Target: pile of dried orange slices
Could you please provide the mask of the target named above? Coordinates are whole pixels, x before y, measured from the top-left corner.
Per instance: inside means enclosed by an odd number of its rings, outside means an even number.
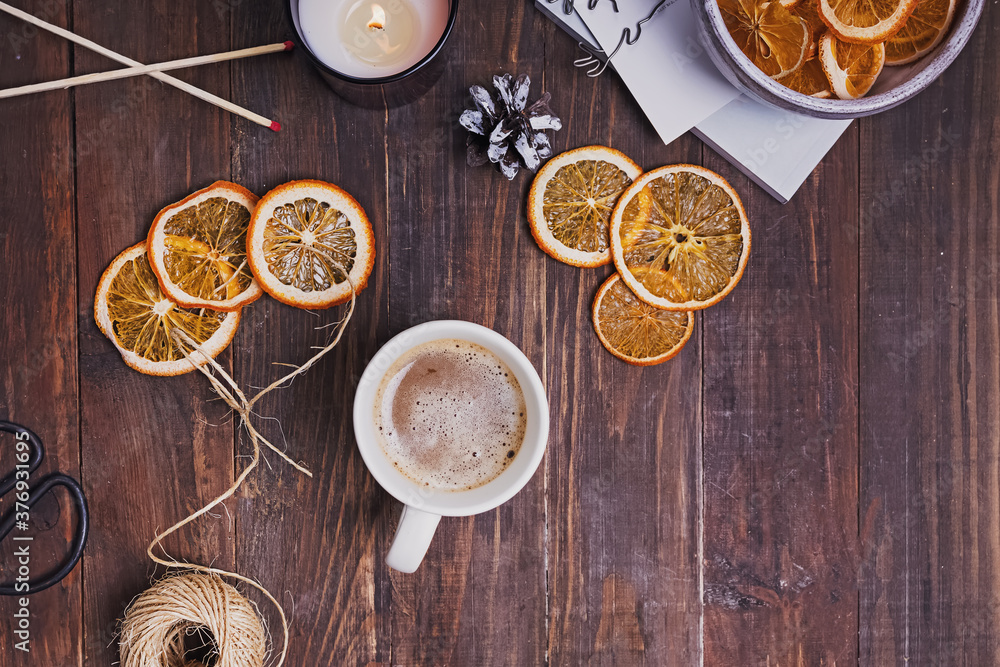
[[[766,74],[797,92],[817,97],[837,97],[841,99],[857,99],[869,91],[885,65],[900,65],[912,62],[934,49],[945,36],[953,18],[957,0],[719,0],[719,6],[729,32],[741,50]]]
[[[694,311],[716,304],[734,288],[743,274],[750,248],[750,231],[746,214],[737,193],[719,174],[694,165],[669,165],[644,173],[633,161],[614,149],[591,145],[555,156],[537,174],[529,192],[528,220],[535,239],[546,253],[573,266],[594,267],[614,262],[617,271],[599,289],[593,305],[593,324],[602,343],[612,354],[634,365],[658,364],[675,356],[692,335]]]
[[[310,309],[328,308],[345,302],[365,287],[374,262],[374,242],[371,226],[361,206],[341,188],[321,181],[303,180],[283,184],[260,198],[235,183],[219,181],[163,209],[154,219],[146,240],[127,249],[112,261],[99,281],[95,299],[95,321],[131,368],[150,375],[175,375],[189,372],[222,352],[233,339],[243,308],[266,292],[283,303]],[[194,340],[199,350],[184,342]]]

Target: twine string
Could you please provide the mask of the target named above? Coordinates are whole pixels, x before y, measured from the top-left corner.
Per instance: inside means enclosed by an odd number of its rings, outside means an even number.
[[[356,289],[348,271],[331,257],[326,257],[339,267],[352,289],[347,314],[336,326],[335,333],[331,340],[303,364],[271,383],[248,400],[232,376],[195,341],[183,331],[175,330],[173,335],[186,359],[196,367],[209,381],[214,391],[240,418],[239,426],[247,429],[253,448],[252,459],[229,488],[205,505],[156,536],[147,548],[147,555],[153,562],[169,568],[182,568],[214,577],[229,577],[258,589],[275,606],[282,624],[284,643],[275,667],[281,667],[286,658],[289,640],[289,626],[282,606],[268,590],[255,580],[231,571],[193,563],[178,561],[167,553],[161,543],[165,538],[208,512],[217,505],[232,497],[260,461],[260,445],[264,444],[297,470],[312,478],[312,472],[293,460],[261,434],[250,421],[254,405],[274,389],[284,386],[309,369],[339,343],[354,312],[356,301]],[[168,634],[159,633],[156,640],[162,642],[164,657],[171,661],[173,655],[179,655],[178,662],[161,663],[170,666],[183,664],[183,639],[178,628]],[[229,634],[214,635],[221,655],[225,655]],[[126,625],[145,595],[157,589],[158,584],[142,595],[126,614]],[[211,631],[227,633],[231,630],[226,624],[205,624]],[[145,662],[125,664],[125,638],[123,630],[123,667],[147,667]],[[263,657],[258,661],[230,663],[235,667],[263,664]],[[223,589],[227,600],[233,598],[232,593],[246,602],[236,590]],[[145,627],[148,631],[157,627],[151,618]],[[200,355],[207,362],[197,363],[193,353]],[[203,602],[200,609],[207,611],[215,609]],[[177,619],[170,619],[169,615],[159,621],[174,623]],[[157,546],[166,558],[154,553]],[[179,576],[165,579],[159,583],[176,580]],[[203,586],[200,591],[208,592]]]
[[[123,623],[121,642],[121,663],[123,667],[195,667],[198,663],[186,660],[186,638],[201,635],[202,643],[197,648],[205,651],[203,659],[215,658],[216,667],[236,667],[261,666],[266,658],[268,641],[267,633],[253,604],[218,576],[189,572],[164,577],[134,601]]]

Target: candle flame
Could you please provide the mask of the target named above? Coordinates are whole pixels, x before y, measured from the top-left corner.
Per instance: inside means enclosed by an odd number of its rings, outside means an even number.
[[[376,3],[372,5],[372,17],[366,26],[370,29],[375,30],[383,30],[385,25],[386,17],[385,12],[379,4]]]

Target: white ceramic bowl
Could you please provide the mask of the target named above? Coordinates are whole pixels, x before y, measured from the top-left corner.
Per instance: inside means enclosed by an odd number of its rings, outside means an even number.
[[[983,11],[985,0],[959,0],[952,25],[946,38],[930,53],[910,64],[894,67],[886,66],[870,92],[857,100],[819,99],[796,92],[773,80],[754,65],[738,47],[725,26],[717,0],[691,0],[700,38],[714,64],[730,82],[749,97],[775,107],[813,117],[836,119],[854,118],[875,114],[903,103],[931,84],[954,60],[967,43]]]

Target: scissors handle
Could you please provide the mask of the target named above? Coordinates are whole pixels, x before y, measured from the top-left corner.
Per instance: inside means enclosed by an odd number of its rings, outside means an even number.
[[[36,579],[0,585],[0,596],[25,595],[45,590],[62,580],[76,565],[79,561],[89,533],[89,514],[85,495],[79,483],[74,479],[64,474],[55,473],[46,477],[30,490],[26,501],[18,501],[21,507],[30,508],[43,496],[59,485],[64,487],[70,494],[78,514],[78,524],[75,530],[69,556],[56,571]],[[44,455],[44,449],[40,439],[31,431],[16,424],[0,420],[0,431],[18,434],[18,441],[29,443],[30,453],[26,462],[28,471],[32,472],[39,466]],[[18,511],[25,511],[16,505],[0,522],[0,541],[4,540],[15,526]],[[0,483],[0,496],[4,495],[17,485],[16,471],[5,477]]]

